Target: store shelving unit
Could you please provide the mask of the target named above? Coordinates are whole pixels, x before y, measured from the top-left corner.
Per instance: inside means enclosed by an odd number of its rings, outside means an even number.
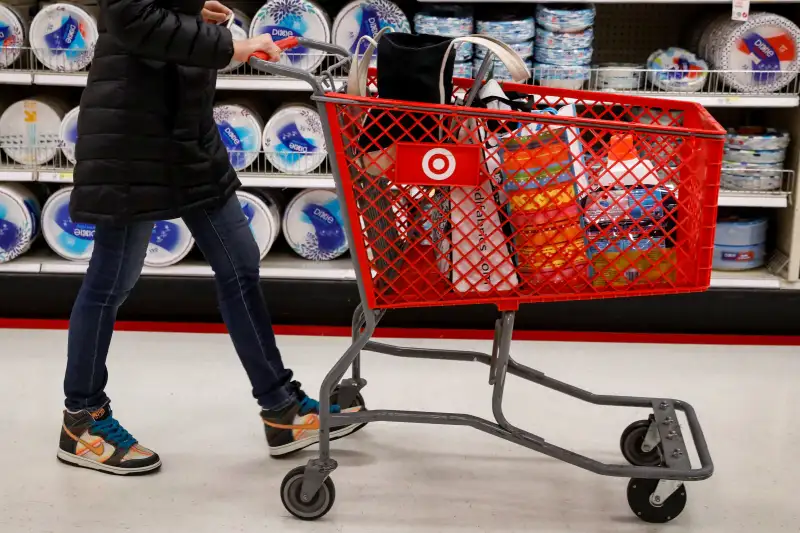
[[[765,269],[736,273],[713,273],[712,290],[704,294],[660,298],[656,307],[673,316],[676,324],[642,321],[637,327],[662,330],[703,331],[702,324],[685,325],[687,321],[706,322],[711,332],[729,327],[735,333],[767,329],[767,322],[758,317],[764,306],[781,305],[800,314],[800,278],[800,193],[794,185],[799,163],[797,155],[800,138],[800,76],[779,93],[738,93],[717,82],[710,82],[704,91],[693,93],[667,93],[645,85],[638,95],[697,102],[711,109],[724,125],[735,125],[755,113],[770,124],[790,130],[793,140],[784,189],[774,192],[721,191],[719,205],[771,209],[779,222],[777,246],[784,258],[782,278]],[[260,267],[274,315],[285,323],[323,320],[336,325],[349,324],[349,313],[357,300],[353,267],[348,258],[322,264],[302,260],[285,249],[270,253]],[[684,1],[676,0],[594,0],[599,5],[595,31],[595,61],[642,61],[653,49],[676,44],[676,28],[686,28],[706,10],[730,10],[730,0]],[[41,250],[0,266],[0,291],[8,287],[6,302],[0,301],[0,316],[14,316],[14,310],[36,316],[64,317],[87,264],[70,262]],[[217,319],[211,286],[212,270],[199,259],[190,259],[174,266],[159,269],[145,268],[140,285],[120,317],[138,319]],[[653,304],[624,299],[528,306],[519,314],[519,327],[630,330],[629,317],[649,312]],[[37,65],[31,52],[21,67],[0,70],[0,88],[15,86],[15,94],[36,94],[39,89],[53,95],[85,86],[87,73],[50,72]],[[259,74],[244,67],[235,74],[219,75],[216,86],[221,95],[266,93],[274,99],[291,94],[293,99],[311,90],[304,82]],[[238,174],[245,187],[288,188],[334,187],[328,164],[310,174],[286,175],[270,167],[262,153],[255,164]],[[480,324],[489,311],[454,308],[446,310],[420,310],[412,313],[398,312],[395,325],[453,326]],[[71,165],[57,160],[43,167],[27,168],[0,163],[0,180],[65,184],[72,182]],[[24,283],[38,286],[55,303],[41,311],[13,299]],[[751,0],[751,9],[776,10],[800,22],[800,0],[777,0],[770,2]],[[721,307],[744,298],[749,302],[740,318],[725,326],[710,318]],[[312,313],[307,309],[310,301],[323,308]],[[335,73],[337,86],[343,83],[343,72]],[[790,322],[774,327],[784,333]],[[527,0],[508,0],[516,4],[532,3]],[[454,3],[470,3],[474,0],[458,0]],[[451,0],[432,0],[441,4]]]

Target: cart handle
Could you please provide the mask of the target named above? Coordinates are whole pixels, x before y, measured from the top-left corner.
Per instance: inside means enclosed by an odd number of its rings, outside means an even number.
[[[304,70],[292,66],[271,62],[267,53],[259,51],[250,56],[248,62],[253,69],[266,73],[296,79],[309,83],[317,94],[323,94],[325,90],[322,82],[324,78],[319,78]],[[322,51],[342,58],[336,64],[326,70],[324,77],[331,81],[331,91],[335,89],[332,84],[333,77],[331,71],[349,62],[350,54],[348,50],[333,44],[295,36],[291,36],[274,43],[283,51],[289,50],[296,47],[301,46],[311,49]]]

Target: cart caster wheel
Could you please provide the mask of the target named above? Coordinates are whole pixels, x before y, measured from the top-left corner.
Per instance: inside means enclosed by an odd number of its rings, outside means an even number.
[[[623,455],[628,462],[635,466],[663,466],[663,460],[662,447],[660,443],[650,451],[646,452],[642,450],[642,445],[648,432],[651,422],[650,420],[642,420],[631,423],[623,432],[620,439],[620,448]]]
[[[684,509],[687,500],[685,484],[681,486],[660,505],[654,504],[651,500],[651,496],[658,485],[659,480],[634,478],[629,481],[627,492],[627,497],[630,508],[641,520],[650,523],[666,523],[678,517]]]
[[[316,520],[326,515],[333,506],[335,499],[335,487],[331,477],[326,478],[322,486],[309,502],[304,502],[301,496],[305,470],[305,465],[294,469],[287,474],[281,485],[281,496],[282,502],[287,511],[297,518],[306,521]]]
[[[356,394],[356,396],[350,405],[341,405],[338,400],[339,386],[336,386],[331,393],[331,404],[338,404],[342,410],[360,406],[362,410],[366,410],[366,404],[364,399],[360,392]],[[347,436],[351,435],[364,428],[367,424],[365,423],[357,425],[353,431],[347,434]]]

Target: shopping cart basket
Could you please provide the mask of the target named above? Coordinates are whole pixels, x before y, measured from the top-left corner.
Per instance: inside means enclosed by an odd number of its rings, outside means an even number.
[[[514,360],[509,354],[515,315],[520,303],[671,294],[706,290],[709,283],[724,131],[700,104],[505,83],[503,89],[529,96],[534,113],[385,100],[374,92],[366,98],[339,93],[332,72],[349,65],[348,52],[336,46],[302,39],[289,39],[280,44],[321,50],[342,58],[320,77],[286,66],[251,57],[251,66],[264,72],[305,80],[311,85],[322,121],[361,298],[352,320],[352,344],[324,379],[320,392],[319,457],[288,473],[281,486],[281,498],[288,512],[310,521],[324,516],[334,504],[335,490],[330,474],[338,467],[330,452],[330,428],[381,421],[469,426],[598,474],[630,478],[626,497],[633,512],[647,522],[666,522],[680,515],[687,501],[684,482],[710,478],[714,468],[695,410],[687,403],[669,398],[598,395],[553,379]],[[467,414],[379,410],[329,414],[332,396],[341,406],[364,405],[360,392],[367,383],[361,376],[360,357],[363,350],[398,356],[487,363],[495,423]],[[653,413],[622,431],[620,448],[629,465],[605,464],[557,446],[510,423],[503,412],[504,383],[508,373],[595,405],[647,408]],[[388,309],[467,304],[494,304],[498,309],[492,353],[421,349],[393,346],[369,340]],[[684,412],[701,465],[693,469],[678,412]],[[468,93],[475,80],[454,80],[455,97]],[[341,379],[351,366],[352,378]]]

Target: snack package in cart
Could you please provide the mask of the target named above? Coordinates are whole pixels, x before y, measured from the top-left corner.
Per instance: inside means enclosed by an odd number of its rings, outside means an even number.
[[[498,168],[503,190],[507,198],[508,215],[514,236],[515,257],[522,283],[557,283],[583,279],[588,262],[585,250],[579,194],[587,188],[586,175],[579,129],[575,127],[550,124],[529,123],[501,139],[497,154],[500,162]],[[575,105],[566,105],[557,110],[549,109],[544,112],[559,116],[576,116]]]
[[[587,254],[590,265],[589,275],[593,286],[602,287],[609,285],[618,287],[636,283],[652,283],[661,280],[674,280],[676,275],[673,241],[675,237],[677,200],[675,191],[659,182],[655,165],[646,159],[638,159],[635,148],[635,138],[631,135],[615,135],[611,137],[606,167],[593,178],[587,196],[583,199],[585,235],[587,242]]]

